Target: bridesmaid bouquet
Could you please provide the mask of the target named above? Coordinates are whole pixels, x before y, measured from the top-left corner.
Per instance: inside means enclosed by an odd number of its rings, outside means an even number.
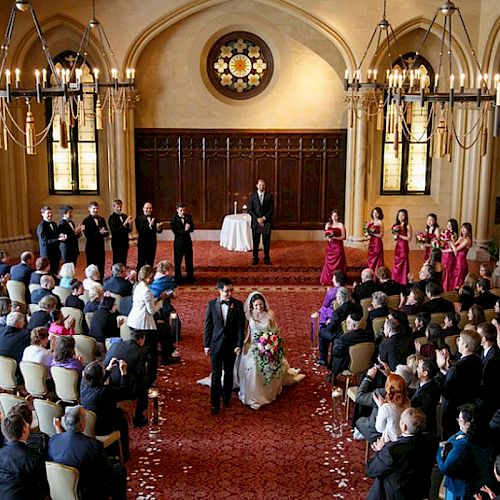
[[[363,224],[363,230],[365,237],[369,237],[371,235],[376,233],[377,231],[377,229],[375,225],[371,222],[367,222]]]
[[[456,234],[452,231],[447,229],[440,233],[442,241],[445,242],[447,242],[456,238]]]
[[[424,245],[432,242],[432,239],[435,239],[434,235],[426,232],[420,232],[416,234],[416,239],[417,243]]]
[[[329,228],[324,230],[324,236],[328,239],[330,239],[334,237],[338,237],[341,236],[341,230],[338,228]]]
[[[253,335],[253,353],[259,370],[263,376],[264,380],[264,384],[269,384],[273,378],[280,377],[283,369],[283,361],[285,353],[283,340],[279,334],[278,329],[256,332]]]
[[[391,233],[393,236],[394,240],[397,240],[399,233],[400,235],[401,228],[399,224],[394,224],[391,228]]]
[[[431,244],[432,247],[434,248],[438,248],[443,249],[445,246],[446,241],[443,238],[439,237],[441,238],[436,238],[432,239]]]

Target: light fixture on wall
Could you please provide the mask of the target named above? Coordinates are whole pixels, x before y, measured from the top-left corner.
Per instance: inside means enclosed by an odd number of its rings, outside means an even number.
[[[110,78],[106,78],[105,72],[94,66],[93,70],[94,84],[93,88],[96,95],[96,128],[101,131],[105,116],[109,124],[113,123],[119,114],[122,119],[123,128],[125,131],[127,126],[126,115],[126,104],[135,89],[135,68],[126,68],[125,75],[123,75],[103,26],[95,16],[95,0],[92,0],[92,16],[87,25],[77,53],[77,59],[71,73],[80,71],[88,63],[87,59],[90,43],[93,37],[101,54],[110,68]],[[83,83],[84,89],[89,84]]]
[[[18,0],[14,4],[10,13],[2,45],[0,49],[0,147],[7,150],[11,141],[24,149],[28,155],[36,154],[36,147],[44,141],[50,129],[58,106],[52,106],[52,116],[45,128],[39,132],[35,132],[34,117],[31,106],[34,99],[38,104],[47,99],[51,99],[66,107],[71,99],[81,99],[82,93],[82,87],[79,82],[71,83],[64,72],[57,72],[35,11],[30,1],[26,0]],[[25,13],[30,12],[49,70],[52,74],[52,78],[46,69],[35,69],[31,76],[21,78],[21,72],[19,68],[14,69],[6,67],[7,58],[17,14],[20,12]],[[21,119],[19,124],[12,108],[21,101],[25,101],[27,109],[24,122]],[[28,79],[31,86],[26,86]]]
[[[367,81],[363,83],[360,69],[374,37],[370,41],[360,64],[352,76],[346,69],[344,84],[350,108],[350,114],[352,120],[355,98],[369,90],[373,93],[369,104],[377,100],[378,129],[383,128],[384,123],[382,114],[386,104],[385,125],[388,132],[395,132],[394,149],[398,148],[397,138],[400,132],[411,139],[411,132],[407,117],[411,117],[412,106],[430,106],[429,122],[431,126],[427,139],[433,142],[432,153],[436,158],[446,157],[451,160],[453,144],[457,144],[461,149],[468,149],[479,141],[481,154],[485,156],[490,132],[488,124],[490,111],[494,108],[493,138],[500,136],[500,75],[491,76],[484,73],[479,63],[465,23],[459,8],[451,0],[445,0],[437,10],[412,60],[405,62],[400,53],[399,60],[403,62],[403,67],[396,67],[392,60],[384,76],[384,83],[377,83],[377,74],[368,69]],[[467,78],[465,73],[457,74],[454,69],[452,18],[457,14],[465,35],[474,65],[477,69],[477,75],[469,80],[475,80],[475,88],[466,89]],[[440,50],[437,70],[432,81],[428,75],[417,67],[419,54],[423,51],[432,31],[440,33]],[[391,36],[397,46],[393,30],[389,23],[384,23],[386,3],[384,0],[384,18],[378,26],[380,30],[374,60],[377,59],[381,31],[385,29],[388,57],[391,51]],[[473,125],[469,132],[460,135],[456,125],[456,110],[464,110],[471,118]],[[443,16],[442,26],[437,23],[440,16]],[[447,68],[449,75],[444,75]]]

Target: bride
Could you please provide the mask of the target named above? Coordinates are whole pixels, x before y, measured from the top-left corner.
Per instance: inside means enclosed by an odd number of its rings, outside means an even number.
[[[273,312],[269,309],[263,293],[256,291],[250,294],[244,303],[245,313],[248,323],[247,334],[243,350],[239,362],[238,370],[239,388],[239,397],[242,403],[248,405],[253,409],[257,409],[264,405],[272,402],[282,390],[282,386],[291,385],[300,381],[306,376],[295,369],[290,368],[284,354]],[[271,344],[266,350],[265,344]],[[275,354],[266,354],[270,350]]]

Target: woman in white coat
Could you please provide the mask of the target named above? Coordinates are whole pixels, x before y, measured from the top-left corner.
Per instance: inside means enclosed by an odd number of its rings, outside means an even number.
[[[132,329],[144,331],[145,335],[145,346],[148,356],[148,374],[152,384],[156,380],[158,357],[158,345],[157,328],[154,316],[161,308],[167,296],[166,292],[162,293],[158,299],[155,299],[150,287],[154,277],[154,270],[151,266],[147,265],[141,268],[138,275],[138,284],[134,287],[132,308],[127,319],[127,325]]]

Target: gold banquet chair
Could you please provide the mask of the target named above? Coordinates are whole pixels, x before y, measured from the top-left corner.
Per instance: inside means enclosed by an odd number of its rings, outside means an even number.
[[[67,297],[71,295],[72,291],[73,290],[63,287],[59,286],[55,286],[52,292],[52,293],[56,295],[60,298],[62,305],[64,305],[67,298]]]
[[[63,414],[63,410],[61,406],[55,403],[46,400],[36,399],[33,402],[34,408],[37,418],[40,431],[46,434],[50,437],[56,434],[57,432],[53,422],[55,418],[60,418]]]
[[[26,304],[25,291],[25,284],[19,281],[13,280],[9,280],[6,285],[9,296],[12,302],[17,302],[22,304]]]
[[[45,462],[47,478],[49,484],[50,494],[50,498],[53,500],[79,500],[78,491],[79,473],[78,469],[62,464],[48,461]]]
[[[21,361],[20,365],[20,369],[24,379],[25,387],[29,394],[34,398],[44,398],[47,394],[48,390],[46,385],[47,369],[45,365],[37,363],[25,361]]]
[[[83,312],[79,309],[72,307],[62,307],[61,310],[62,314],[66,317],[68,316],[75,319],[75,334],[83,334]]]
[[[73,337],[75,341],[75,351],[78,356],[82,356],[84,365],[88,364],[95,360],[95,356],[97,343],[95,339],[87,335],[74,335]]]
[[[16,360],[12,358],[4,356],[0,356],[0,388],[5,391],[15,392],[18,386],[16,378],[16,374],[17,364]]]
[[[7,415],[12,408],[17,404],[22,402],[26,404],[26,400],[20,396],[15,395],[7,393],[0,393],[0,405],[4,415]]]
[[[51,371],[52,377],[54,381],[56,394],[60,401],[73,404],[77,404],[79,400],[78,381],[79,377],[79,373],[75,370],[62,367],[52,366]]]
[[[95,429],[96,422],[97,416],[93,411],[85,409],[86,419],[86,424],[85,428],[83,432],[86,436],[94,438],[101,442],[103,444],[103,448],[106,448],[115,443],[118,445],[120,461],[122,462],[123,460],[121,443],[120,439],[121,435],[119,431],[115,431],[109,434],[101,436],[96,436]]]
[[[352,377],[356,377],[365,372],[370,368],[373,354],[375,350],[375,344],[372,342],[364,342],[353,345],[349,347],[349,356],[350,360],[348,369],[341,372],[341,373],[346,378],[345,395],[346,399],[349,386],[349,382]]]

